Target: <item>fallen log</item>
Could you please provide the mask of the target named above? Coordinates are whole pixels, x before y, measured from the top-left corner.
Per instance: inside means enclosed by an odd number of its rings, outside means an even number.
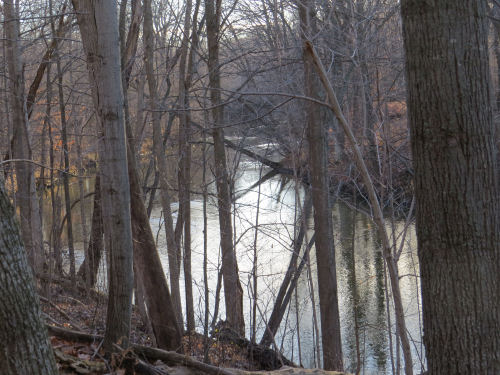
[[[159,360],[170,366],[183,366],[192,370],[190,374],[201,373],[212,375],[346,375],[345,373],[315,369],[309,369],[286,367],[272,371],[251,371],[229,368],[221,368],[201,362],[189,356],[173,352],[140,345],[132,344],[131,348],[138,356],[142,356],[150,360]],[[91,342],[103,340],[103,336],[90,334],[66,329],[49,325],[47,325],[49,334],[55,336],[68,340]]]

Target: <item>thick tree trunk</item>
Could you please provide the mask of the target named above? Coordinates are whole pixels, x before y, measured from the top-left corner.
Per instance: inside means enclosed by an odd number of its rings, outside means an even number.
[[[244,336],[243,293],[239,278],[237,261],[233,241],[231,218],[231,199],[229,187],[230,183],[228,174],[224,141],[224,132],[222,127],[223,119],[223,110],[220,90],[219,39],[221,10],[219,1],[211,0],[205,0],[208,50],[209,55],[208,60],[210,95],[213,107],[212,114],[213,126],[212,135],[214,143],[214,156],[220,231],[220,244],[222,252],[222,267],[226,313],[226,318],[231,327]]]
[[[329,188],[329,175],[327,166],[328,156],[328,149],[326,131],[319,117],[319,106],[312,102],[306,102],[306,111],[307,137],[309,145],[309,160],[312,197],[314,212],[315,244],[317,264],[319,300],[320,307],[322,347],[323,355],[323,367],[328,370],[343,371],[343,366],[339,310],[338,302],[335,251],[333,237],[333,228]],[[314,71],[314,62],[312,57],[305,48],[303,52],[305,93],[309,97],[318,98],[320,85],[317,76]],[[307,1],[299,4],[299,13],[301,25],[301,32],[303,39],[307,41],[307,35],[314,31],[313,18],[311,12],[314,12],[314,1]]]
[[[22,237],[31,265],[36,273],[42,272],[43,264],[43,254],[42,231],[38,202],[36,194],[32,165],[28,161],[32,157],[27,124],[28,118],[25,110],[24,79],[23,75],[19,42],[19,32],[18,23],[19,19],[12,1],[4,1],[4,22],[7,50],[6,57],[9,75],[10,102],[12,107],[13,135],[13,158],[27,160],[16,163],[16,179],[17,183],[16,200],[20,210],[20,220]]]
[[[133,283],[133,251],[130,206],[130,192],[127,165],[127,157],[123,106],[124,106],[120,65],[119,37],[117,19],[117,1],[103,0],[85,1],[73,0],[87,61],[95,106],[99,121],[101,135],[99,145],[100,173],[101,179],[102,211],[106,248],[110,255],[108,267],[109,295],[105,341],[105,349],[113,350],[113,343],[119,343],[123,347],[127,347],[130,330],[131,306]]]
[[[48,338],[45,326],[41,320],[41,312],[32,275],[15,221],[12,207],[4,190],[3,180],[0,184],[0,343],[0,361],[2,374],[9,375],[25,374],[36,375],[52,375],[58,372]]]
[[[429,374],[499,374],[500,368],[500,210],[496,171],[496,160],[489,81],[489,69],[487,41],[487,1],[443,0],[437,2],[406,0],[402,2],[403,31],[407,61],[408,103],[415,176],[418,250],[420,263],[423,306],[424,334]]]

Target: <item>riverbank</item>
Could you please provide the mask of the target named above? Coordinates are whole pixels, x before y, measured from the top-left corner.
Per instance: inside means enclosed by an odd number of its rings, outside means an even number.
[[[215,372],[221,374],[241,375],[260,374],[258,364],[250,359],[246,350],[236,343],[214,337],[206,338],[198,333],[184,334],[182,354],[166,352],[155,349],[154,338],[149,332],[148,325],[143,320],[138,309],[134,306],[131,324],[131,342],[134,349],[120,350],[109,357],[102,351],[102,336],[105,330],[106,300],[104,296],[94,293],[90,296],[81,289],[76,292],[57,282],[50,286],[50,299],[40,296],[42,313],[48,327],[50,339],[61,374],[181,374],[185,375]],[[265,374],[323,374],[334,375],[339,373],[286,367],[278,371],[266,371]]]

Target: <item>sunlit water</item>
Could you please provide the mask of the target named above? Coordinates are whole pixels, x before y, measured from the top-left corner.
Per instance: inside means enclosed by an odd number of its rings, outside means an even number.
[[[367,217],[342,202],[337,202],[333,209],[334,234],[336,254],[339,300],[345,370],[355,371],[357,362],[354,311],[356,310],[362,374],[378,374],[393,373],[390,357],[384,265],[374,225]],[[258,263],[257,269],[258,279],[257,299],[259,308],[257,314],[257,340],[261,337],[273,307],[274,299],[290,260],[297,208],[303,203],[296,201],[297,191],[301,201],[304,193],[292,183],[283,184],[279,178],[271,179],[260,186],[260,199],[258,187],[241,195],[245,190],[258,180],[261,173],[259,165],[246,161],[240,165],[241,172],[237,175],[235,189],[239,198],[234,207],[235,238],[238,263],[244,295],[247,337],[250,336],[250,322],[253,293],[252,274],[254,251],[256,247]],[[302,273],[297,289],[297,298],[293,297],[275,341],[286,357],[297,363],[301,362],[306,367],[318,366],[314,348],[313,315],[311,290],[306,267]],[[419,289],[415,231],[411,225],[407,232],[399,265],[407,328],[412,344],[414,366],[417,373],[421,370],[422,349],[419,313]],[[200,198],[191,201],[192,219],[192,274],[196,324],[199,331],[203,331],[204,302],[203,265],[203,206]],[[207,206],[208,232],[208,280],[210,292],[209,310],[213,313],[218,271],[220,267],[219,237],[217,208],[212,197]],[[151,217],[151,223],[154,235],[157,240],[161,260],[168,277],[168,260],[161,208],[155,205]],[[316,304],[319,304],[314,247],[311,253],[311,271]],[[393,356],[397,354],[394,332],[395,328],[393,305],[389,301],[390,318],[393,346]],[[395,236],[399,248],[404,222],[396,221],[395,226]],[[257,201],[260,205],[257,242],[254,248]],[[79,206],[73,212],[75,230],[79,230]],[[81,262],[83,245],[77,242],[77,261]],[[224,298],[220,299],[219,319],[224,319]],[[88,198],[87,221],[90,221],[92,198]],[[181,294],[184,299],[184,280],[181,274]],[[358,302],[355,310],[355,289],[358,294]],[[86,190],[92,190],[92,183],[87,182]],[[76,199],[77,187],[74,183],[73,192]],[[76,239],[81,238],[81,234],[76,232]],[[46,204],[46,214],[51,211]],[[172,208],[177,211],[177,203]]]

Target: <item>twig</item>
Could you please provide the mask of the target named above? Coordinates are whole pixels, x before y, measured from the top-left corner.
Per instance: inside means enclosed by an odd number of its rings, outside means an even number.
[[[80,304],[81,305],[85,307],[87,307],[89,306],[85,304],[81,301],[72,297],[68,296],[64,296],[64,298],[68,299]]]
[[[74,323],[70,316],[55,304],[51,301],[42,296],[39,296],[39,299],[42,301],[47,303],[53,307],[64,317],[69,321],[72,326],[79,330],[82,330],[80,326],[78,324]]]
[[[68,174],[69,176],[81,178],[94,178],[94,176],[86,176],[74,174],[68,171],[58,168],[52,168],[43,164],[30,159],[10,159],[0,162],[0,166],[11,163],[22,162],[30,163],[41,167],[50,170],[59,171],[59,172]]]
[[[62,324],[61,323],[57,321],[48,314],[42,312],[42,316],[47,319],[51,321],[51,322],[60,326],[62,326]]]

